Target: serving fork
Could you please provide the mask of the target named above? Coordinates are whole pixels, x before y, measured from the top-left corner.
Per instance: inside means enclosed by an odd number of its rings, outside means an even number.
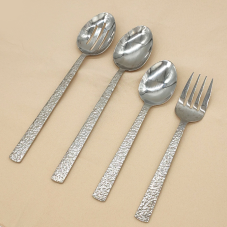
[[[156,204],[158,198],[162,188],[171,164],[179,143],[183,134],[185,128],[188,123],[193,122],[197,122],[203,119],[206,112],[211,94],[213,79],[212,79],[205,96],[203,100],[202,105],[199,107],[200,100],[205,83],[206,77],[204,80],[194,104],[192,105],[193,98],[199,79],[200,75],[199,75],[190,95],[188,100],[184,105],[186,98],[187,94],[193,75],[193,73],[187,82],[179,99],[176,105],[175,110],[176,115],[181,119],[180,123],[175,133],[159,166],[155,173],[155,174],[147,190],[137,211],[135,217],[139,220],[143,222],[147,222],[149,221]]]

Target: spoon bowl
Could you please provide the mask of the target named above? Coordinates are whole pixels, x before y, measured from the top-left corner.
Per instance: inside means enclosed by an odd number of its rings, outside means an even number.
[[[145,26],[137,26],[122,37],[120,41],[118,43],[114,51],[113,57],[114,61],[115,64],[120,68],[127,71],[133,71],[142,67],[145,63],[149,57],[151,53],[153,42],[153,37],[151,32],[149,28]]]
[[[87,22],[81,30],[77,38],[77,45],[81,52],[87,55],[96,55],[100,54],[106,50],[109,47],[113,40],[116,28],[115,20],[113,16],[111,14],[107,13],[100,13],[92,18],[91,20]]]
[[[177,74],[176,69],[173,63],[169,61],[165,60],[163,60],[150,67],[144,75],[139,85],[139,86],[138,90],[141,98],[145,103],[151,106],[158,105],[160,105],[166,102],[170,99],[173,94],[176,87],[177,81]]]

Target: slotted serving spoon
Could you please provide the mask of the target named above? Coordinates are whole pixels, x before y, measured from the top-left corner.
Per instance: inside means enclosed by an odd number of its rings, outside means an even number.
[[[77,45],[82,53],[78,60],[74,64],[68,73],[50,98],[37,117],[28,129],[9,157],[12,161],[17,162],[21,162],[27,152],[45,123],[48,118],[52,112],[74,77],[80,66],[85,58],[90,55],[97,55],[103,53],[110,45],[113,40],[115,32],[116,27],[114,18],[111,14],[107,13],[101,13],[92,18],[81,30],[77,38]]]
[[[153,38],[150,29],[145,26],[138,26],[130,31],[125,35],[121,39],[117,45],[114,51],[113,58],[115,63],[119,68],[118,72],[115,75],[101,97],[73,142],[58,166],[52,176],[52,180],[59,183],[63,183],[77,158],[91,132],[100,116],[108,101],[118,82],[125,71],[133,71],[143,66],[149,57],[151,52],[153,42]]]

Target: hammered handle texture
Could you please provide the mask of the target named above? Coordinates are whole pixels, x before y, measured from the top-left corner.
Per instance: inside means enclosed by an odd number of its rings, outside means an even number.
[[[125,71],[121,69],[120,68],[111,81],[99,100],[79,132],[77,136],[66,153],[53,174],[51,179],[56,182],[61,183],[63,183],[70,171],[79,154],[83,147],[86,141],[94,127],[101,114],[105,107],[122,75]]]
[[[142,108],[138,116],[135,121],[118,150],[109,166],[93,194],[94,198],[100,201],[106,201],[106,200],[115,181],[127,156],[130,149],[142,124],[143,120],[144,120],[147,113],[150,108],[151,107],[145,104]]]
[[[187,124],[187,123],[181,121],[174,135],[164,156],[147,190],[137,211],[135,215],[135,217],[139,220],[143,222],[147,222],[149,221],[151,216],[154,209],[160,193],[170,167],[179,143],[183,134],[183,132]]]
[[[11,154],[9,156],[11,160],[18,163],[21,162],[27,152],[37,136],[41,130],[46,121],[52,112],[62,96],[75,75],[86,56],[85,54],[81,54],[81,55],[78,59],[74,64],[68,73],[57,88],[46,104],[38,115],[34,121],[30,126]]]

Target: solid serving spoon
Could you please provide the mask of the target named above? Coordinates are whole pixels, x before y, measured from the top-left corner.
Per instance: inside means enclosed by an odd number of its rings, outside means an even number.
[[[115,181],[128,154],[133,143],[145,117],[152,106],[160,105],[166,102],[170,99],[174,92],[176,86],[177,80],[177,75],[176,70],[174,64],[169,61],[165,60],[157,63],[150,68],[144,75],[139,85],[139,94],[144,103],[143,107],[135,121],[118,150],[97,187],[93,194],[94,198],[100,201],[106,201],[106,200]]]
[[[59,183],[63,183],[77,158],[91,132],[100,116],[117,84],[124,72],[125,71],[133,71],[143,66],[149,57],[151,52],[153,42],[153,38],[150,29],[145,26],[138,26],[130,31],[125,35],[121,39],[114,50],[113,59],[115,63],[119,68],[118,72],[117,72],[104,92],[83,126],[82,127],[77,136],[66,153],[52,176],[52,180]]]
[[[9,156],[12,161],[17,162],[21,162],[27,152],[45,123],[57,104],[71,82],[83,61],[87,56],[92,55],[97,55],[103,53],[110,45],[113,40],[116,28],[115,21],[114,17],[108,13],[101,13],[92,18],[81,30],[77,38],[77,45],[82,53],[78,60],[74,64],[68,73],[57,88],[46,104],[41,111],[24,135],[13,151]]]

